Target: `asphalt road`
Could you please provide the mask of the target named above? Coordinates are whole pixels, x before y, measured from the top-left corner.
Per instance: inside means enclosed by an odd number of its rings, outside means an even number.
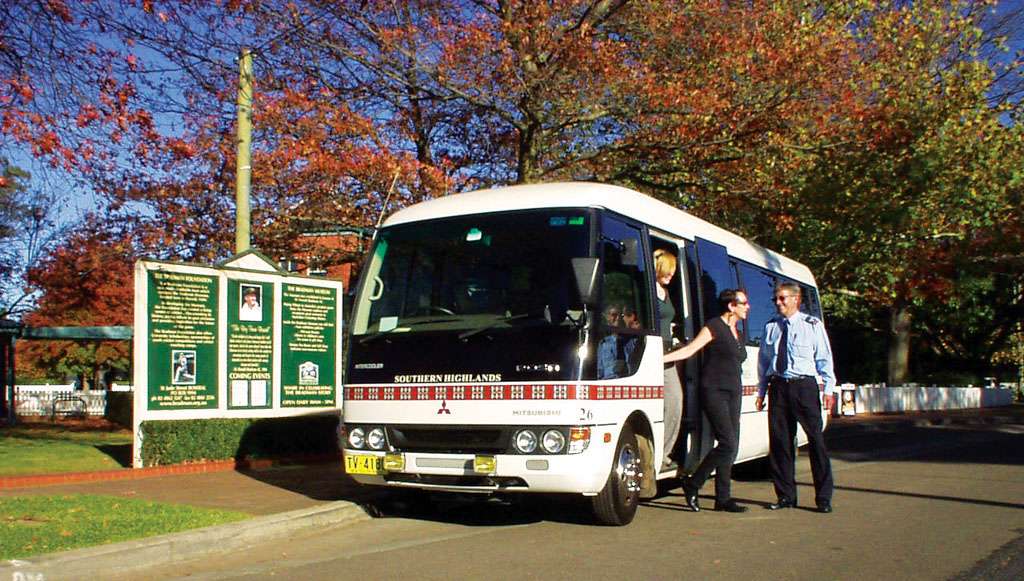
[[[572,501],[548,501],[513,504],[432,497],[428,503],[397,500],[377,504],[381,517],[346,527],[320,531],[198,562],[145,572],[146,579],[598,579],[929,579],[1024,579],[1024,406],[998,411],[838,422],[827,431],[836,478],[835,513],[824,515],[810,511],[813,495],[806,455],[798,463],[802,508],[772,512],[762,507],[774,498],[770,483],[754,468],[739,470],[733,491],[739,501],[752,507],[745,515],[685,511],[679,489],[643,505],[629,527],[613,528],[591,526]],[[701,500],[712,505],[710,482]]]

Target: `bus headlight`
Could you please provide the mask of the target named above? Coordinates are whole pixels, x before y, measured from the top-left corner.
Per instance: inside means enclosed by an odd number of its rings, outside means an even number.
[[[366,437],[366,442],[371,450],[382,450],[385,448],[386,442],[385,434],[383,428],[375,427],[370,431]]]
[[[528,454],[533,452],[537,447],[537,436],[530,430],[526,430],[524,429],[517,432],[514,437],[514,444],[516,449],[521,453]]]
[[[544,450],[551,454],[557,454],[563,451],[566,441],[566,439],[562,432],[556,429],[551,429],[544,432],[541,444]]]
[[[366,441],[365,436],[365,431],[361,428],[357,427],[349,431],[348,442],[351,447],[357,449],[362,449],[365,445]]]

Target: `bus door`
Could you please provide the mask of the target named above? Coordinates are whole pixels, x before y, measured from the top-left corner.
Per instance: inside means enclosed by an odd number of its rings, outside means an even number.
[[[677,260],[676,273],[668,288],[669,299],[675,312],[670,331],[674,344],[685,342],[693,337],[692,317],[693,311],[691,296],[687,283],[691,276],[686,267],[684,240],[652,230],[650,236],[652,251],[663,250],[670,252]],[[692,423],[687,422],[686,414],[687,386],[685,371],[686,362],[677,362],[674,369],[679,375],[683,390],[683,409],[682,416],[679,420],[679,432],[670,455],[679,464],[685,464],[689,452],[692,435]],[[656,310],[654,314],[657,319],[658,314]]]
[[[718,293],[727,288],[736,288],[738,284],[736,269],[731,263],[725,246],[697,237],[693,244],[688,244],[686,250],[688,282],[693,313],[692,334],[688,334],[685,340],[690,341],[706,322],[719,314],[717,301]],[[704,455],[713,448],[714,442],[709,423],[702,413],[699,402],[698,385],[703,354],[688,361],[686,366],[684,412],[684,426],[689,428],[696,445],[692,445],[686,459],[687,471],[694,471]]]

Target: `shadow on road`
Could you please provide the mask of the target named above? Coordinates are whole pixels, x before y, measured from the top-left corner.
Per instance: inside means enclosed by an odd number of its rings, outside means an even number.
[[[1017,465],[1024,464],[1024,414],[1022,405],[1003,409],[1003,414],[903,417],[896,419],[882,418],[876,421],[862,421],[830,427],[826,432],[826,440],[831,456],[836,459],[855,462],[898,460],[903,461]]]
[[[284,466],[261,469],[246,469],[238,470],[241,474],[267,484],[306,496],[312,499],[326,501],[345,500],[353,502],[362,502],[370,495],[368,490],[361,488],[345,473],[343,468],[339,463],[331,462],[330,463]]]
[[[586,525],[593,524],[587,511],[588,505],[576,498],[539,495],[510,495],[502,497],[489,497],[453,494],[433,494],[416,491],[392,491],[383,493],[367,504],[372,508],[371,515],[380,518],[408,518],[469,526],[513,526],[548,521]]]
[[[942,495],[925,494],[901,491],[894,491],[848,486],[840,486],[836,485],[834,490],[839,491],[859,492],[873,494],[914,498],[945,501],[970,504],[974,505],[1016,509],[1024,510],[1024,504],[966,498]],[[813,491],[813,482],[807,481],[798,481],[796,485],[809,487]]]
[[[361,487],[348,476],[339,464],[325,464],[240,471],[245,475],[261,482],[315,499],[328,501],[343,500],[359,504],[374,518],[407,518],[473,526],[511,526],[548,520],[566,523],[589,524],[589,501],[580,497],[569,496],[525,495],[511,494],[498,497],[464,494],[429,493],[423,491]]]
[[[852,462],[894,461],[995,464],[1024,464],[1024,405],[998,411],[978,410],[961,414],[953,413],[864,418],[833,423],[826,432],[827,445],[834,459]],[[492,497],[359,487],[346,473],[339,462],[320,465],[243,471],[248,477],[318,500],[346,500],[362,505],[369,514],[378,518],[408,518],[474,526],[511,526],[546,521],[585,525],[592,525],[590,500],[581,496],[523,494]],[[677,480],[659,482],[659,495],[641,505],[660,509],[685,511]],[[837,490],[916,497],[1021,509],[1024,505],[953,497],[837,486]],[[771,487],[766,461],[762,459],[734,466],[733,477],[739,481],[760,481]],[[755,510],[765,504],[758,501],[737,499]],[[713,496],[702,496],[703,503],[713,505]]]

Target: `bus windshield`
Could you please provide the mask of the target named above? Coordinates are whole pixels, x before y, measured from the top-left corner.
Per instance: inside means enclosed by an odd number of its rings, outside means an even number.
[[[573,281],[571,258],[589,256],[591,218],[588,210],[569,210],[548,210],[468,216],[393,226],[381,231],[367,265],[362,288],[356,300],[352,329],[353,339],[365,342],[384,335],[450,331],[464,338],[477,333],[531,326],[571,326],[583,308]]]

